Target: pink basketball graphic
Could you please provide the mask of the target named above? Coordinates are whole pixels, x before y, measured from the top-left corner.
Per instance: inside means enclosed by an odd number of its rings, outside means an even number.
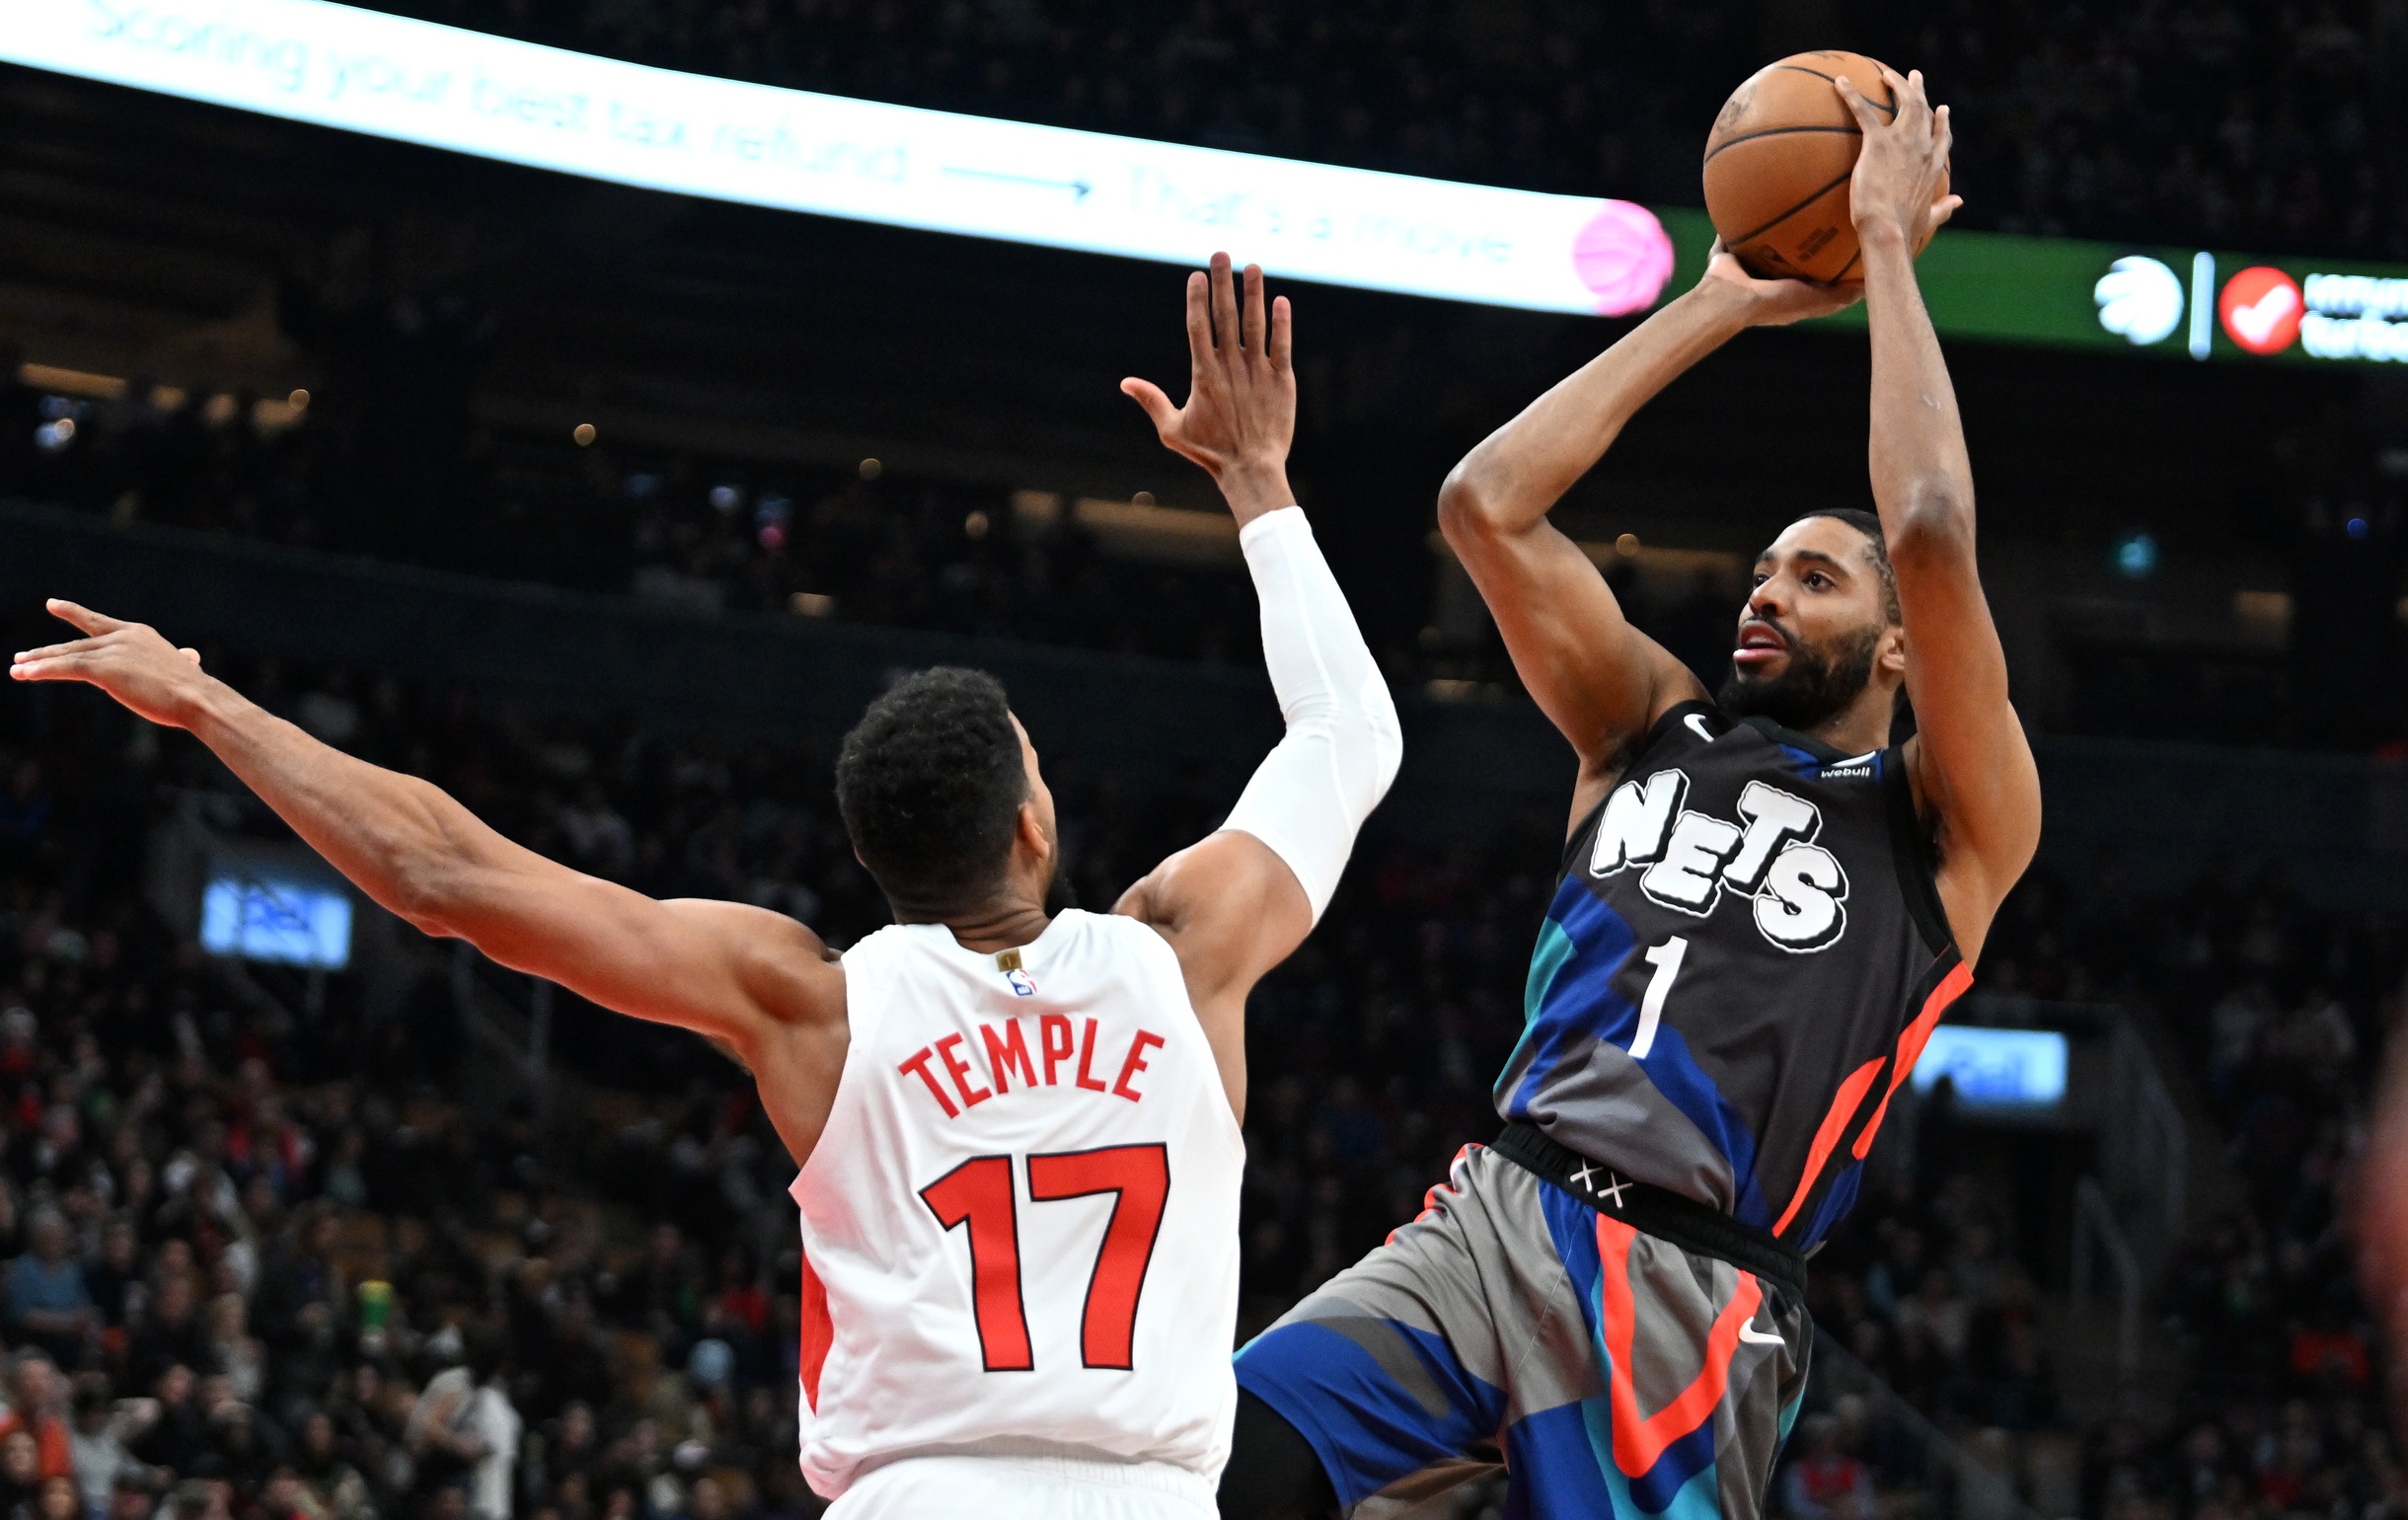
[[[1674,250],[1670,238],[1656,217],[1642,206],[1627,201],[1605,200],[1573,240],[1572,259],[1577,277],[1596,297],[1595,309],[1600,315],[1617,316],[1643,310],[1655,302],[1674,267]]]

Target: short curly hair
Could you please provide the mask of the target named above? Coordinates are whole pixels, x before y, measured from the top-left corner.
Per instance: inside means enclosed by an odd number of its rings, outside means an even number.
[[[1019,806],[1030,794],[1005,687],[991,675],[964,667],[935,667],[906,676],[873,701],[842,743],[835,768],[839,807],[858,855],[897,911],[939,917],[977,906],[999,886],[1009,859]]]
[[[1882,591],[1884,616],[1887,626],[1900,626],[1904,621],[1895,570],[1887,550],[1885,534],[1877,513],[1861,508],[1832,507],[1808,512],[1805,516],[1833,518],[1856,529],[1867,541],[1866,557],[1876,571]]]

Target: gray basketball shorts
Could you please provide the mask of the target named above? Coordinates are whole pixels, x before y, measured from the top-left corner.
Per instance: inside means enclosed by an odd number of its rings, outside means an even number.
[[[1454,1486],[1506,1469],[1512,1517],[1678,1515],[1678,1520],[1756,1520],[1806,1383],[1812,1330],[1804,1302],[1788,1287],[1629,1228],[1487,1148],[1459,1152],[1447,1182],[1430,1190],[1423,1213],[1239,1351],[1238,1382],[1288,1419],[1315,1446],[1350,1520],[1394,1520]]]

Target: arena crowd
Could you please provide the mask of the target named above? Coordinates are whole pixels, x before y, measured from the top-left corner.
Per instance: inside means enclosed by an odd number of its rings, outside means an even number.
[[[0,1336],[9,1356],[0,1440],[0,1512],[317,1520],[372,1514],[694,1520],[816,1513],[792,1469],[796,1260],[786,1160],[738,1072],[694,1039],[562,1002],[552,1095],[471,1096],[477,1049],[443,952],[334,977],[314,996],[301,978],[210,961],[143,893],[153,831],[195,816],[231,836],[278,831],[202,749],[134,724],[89,693],[39,689],[0,700]],[[1802,1427],[1777,1489],[1799,1520],[1910,1512],[1930,1487],[1932,1428],[1994,1462],[2033,1498],[2074,1493],[2082,1515],[2126,1520],[2381,1520],[2407,1497],[2380,1412],[2378,1362],[2338,1222],[2370,1051],[2398,1012],[2408,924],[2311,911],[2275,876],[2211,876],[2171,900],[2128,892],[2109,862],[2084,882],[2038,876],[2001,920],[1984,974],[1998,995],[2149,1003],[2190,1045],[2248,1183],[2246,1207],[2210,1222],[2185,1250],[2162,1304],[2190,1363],[2179,1420],[2075,1426],[2062,1406],[2038,1303],[2052,1268],[2018,1233],[2011,1203],[1933,1145],[1887,1175],[1814,1268],[1822,1331],[1896,1391],[1868,1399],[1835,1379]],[[1493,1132],[1486,1088],[1520,1030],[1518,992],[1555,848],[1547,819],[1468,847],[1371,846],[1313,943],[1260,992],[1251,1023],[1242,1329],[1249,1332],[1413,1214],[1459,1145]],[[823,752],[666,745],[614,722],[527,722],[454,692],[215,655],[243,689],[336,744],[439,781],[514,838],[648,892],[738,897],[795,913],[843,946],[884,921],[875,891],[842,845]],[[1161,854],[1218,822],[1209,797],[1133,798],[1107,778],[1057,765],[1053,780],[1082,898],[1101,904]]]
[[[485,436],[472,443],[453,495],[419,513],[409,532],[369,534],[343,481],[353,462],[342,440],[304,412],[296,423],[260,424],[255,401],[171,393],[139,380],[114,400],[72,399],[28,386],[0,344],[0,493],[133,520],[616,593],[695,610],[762,611],[985,635],[1170,657],[1254,663],[1257,638],[1251,593],[1231,540],[1226,563],[1168,564],[1112,556],[1065,499],[1050,494],[1033,510],[1012,493],[890,474],[874,460],[844,469],[769,467],[694,454]]]

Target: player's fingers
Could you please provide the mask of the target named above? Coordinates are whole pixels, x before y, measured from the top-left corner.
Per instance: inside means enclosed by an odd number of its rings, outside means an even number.
[[[21,681],[78,680],[87,678],[90,662],[87,655],[63,655],[13,665],[10,670],[11,678]]]
[[[196,648],[188,646],[181,649],[178,652],[196,668],[201,665],[201,655]]]
[[[1935,232],[1947,223],[1954,213],[1964,202],[1963,196],[1951,193],[1934,204],[1929,223],[1930,229]]]
[[[1948,106],[1942,105],[1933,112],[1933,153],[1938,162],[1945,165],[1948,160],[1953,141],[1953,132]]]
[[[1223,251],[1212,256],[1210,279],[1212,315],[1217,345],[1225,357],[1234,356],[1242,350],[1237,298],[1230,257]]]
[[[1206,273],[1195,270],[1187,279],[1185,291],[1185,320],[1192,361],[1200,367],[1212,352],[1212,337],[1208,301],[1208,286]]]
[[[1274,299],[1271,306],[1271,324],[1269,343],[1269,357],[1275,368],[1283,373],[1292,369],[1292,307],[1288,298],[1283,295]]]
[[[1138,403],[1160,431],[1166,431],[1176,418],[1176,411],[1166,394],[1156,385],[1141,378],[1129,377],[1120,383],[1120,390]]]
[[[1845,107],[1855,117],[1861,130],[1869,132],[1885,123],[1879,113],[1844,74],[1834,79],[1834,88]]]
[[[1243,269],[1243,327],[1242,347],[1249,356],[1267,357],[1269,337],[1267,329],[1263,275],[1259,265],[1250,264]]]
[[[99,647],[98,640],[76,640],[17,652],[14,656],[14,662],[21,663],[74,653],[80,653]]]
[[[47,611],[89,635],[99,636],[129,626],[123,622],[93,611],[68,600],[53,598],[44,603]]]
[[[1884,63],[1880,67],[1884,81],[1891,89],[1899,119],[1905,119],[1911,115],[1919,116],[1928,110],[1928,104],[1919,70],[1911,70],[1904,77]]]

